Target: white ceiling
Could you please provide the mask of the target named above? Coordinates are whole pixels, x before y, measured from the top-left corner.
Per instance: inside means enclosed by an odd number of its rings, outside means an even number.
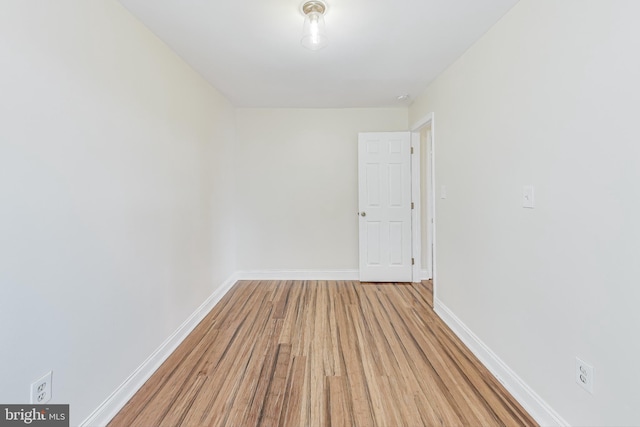
[[[320,51],[309,51],[300,45],[303,17],[300,11],[301,0],[120,0],[121,3],[238,107],[378,107],[403,105],[395,98],[406,93],[413,99],[442,71],[457,58],[508,11],[519,0],[327,0],[329,10],[325,16],[329,45]]]

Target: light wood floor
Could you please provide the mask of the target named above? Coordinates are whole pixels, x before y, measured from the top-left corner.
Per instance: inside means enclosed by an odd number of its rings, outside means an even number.
[[[232,289],[110,423],[110,427],[149,426],[369,426],[532,426],[537,425],[433,312],[430,282],[419,284],[370,284],[348,281],[240,281]]]

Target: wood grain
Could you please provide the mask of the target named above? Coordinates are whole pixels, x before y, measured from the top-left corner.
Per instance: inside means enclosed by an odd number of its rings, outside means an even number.
[[[536,426],[535,422],[434,313],[431,282],[415,284],[374,284],[349,281],[239,281],[110,423],[109,427],[204,426],[382,426]]]

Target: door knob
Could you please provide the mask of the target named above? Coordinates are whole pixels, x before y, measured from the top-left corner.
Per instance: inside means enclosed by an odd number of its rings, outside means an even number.
[[[363,217],[367,216],[366,215],[366,212],[362,212],[359,214]]]

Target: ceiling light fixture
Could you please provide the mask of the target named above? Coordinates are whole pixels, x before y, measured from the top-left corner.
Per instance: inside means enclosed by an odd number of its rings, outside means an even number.
[[[302,46],[311,50],[318,50],[326,46],[328,42],[324,20],[324,15],[327,9],[326,3],[319,0],[306,1],[302,6],[301,10],[305,17],[301,42]]]

